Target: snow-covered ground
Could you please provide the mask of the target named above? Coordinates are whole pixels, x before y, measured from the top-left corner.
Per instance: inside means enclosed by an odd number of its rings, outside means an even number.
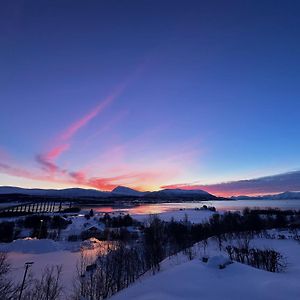
[[[284,299],[295,300],[300,299],[300,244],[292,240],[281,240],[255,239],[252,244],[261,248],[268,247],[272,247],[280,252],[286,257],[288,264],[288,270],[284,273],[272,273],[254,268],[250,266],[237,263],[230,264],[224,269],[220,269],[213,263],[204,263],[199,259],[199,255],[193,261],[188,261],[186,257],[179,255],[166,260],[162,264],[162,271],[153,276],[148,274],[126,289],[113,296],[111,300],[178,300],[176,299],[193,300],[201,299],[210,300],[241,300],[239,299],[250,300],[280,300]],[[207,254],[213,258],[221,254],[215,242],[210,241],[207,250]],[[199,253],[201,253],[201,246],[199,245]]]
[[[221,270],[215,266],[212,259],[209,263],[204,263],[199,259],[204,253],[202,243],[195,245],[194,249],[197,254],[195,260],[189,261],[185,255],[180,254],[162,262],[161,272],[154,275],[146,274],[135,283],[127,289],[120,292],[110,299],[115,300],[123,300],[127,299],[138,300],[172,300],[182,299],[189,300],[204,299],[208,300],[219,299],[229,300],[242,299],[246,300],[259,299],[283,299],[296,300],[300,299],[300,243],[290,239],[281,240],[257,238],[250,242],[252,247],[266,248],[273,248],[281,253],[287,258],[288,267],[286,273],[272,273],[237,263],[230,264],[226,268]],[[62,231],[62,241],[25,239],[6,244],[0,244],[0,251],[8,252],[8,257],[12,267],[12,276],[16,282],[21,282],[25,263],[29,261],[35,262],[31,269],[33,276],[39,277],[42,271],[46,266],[57,265],[63,265],[62,280],[65,290],[66,298],[70,295],[77,272],[77,267],[81,257],[80,242],[66,242],[67,235],[78,234],[90,226],[99,224],[98,219],[103,214],[98,214],[88,220],[82,215],[70,217],[72,221],[68,228]],[[184,220],[187,216],[190,221],[194,223],[206,221],[215,213],[207,210],[184,209],[184,210],[167,211],[157,214],[162,220],[169,221],[173,218],[177,220]],[[98,243],[94,249],[91,241],[92,248],[86,243],[85,252],[86,264],[92,264],[100,249],[105,249],[105,242]],[[211,238],[205,252],[211,257],[222,255],[227,256],[222,252],[220,252],[215,241]],[[149,218],[149,214],[133,214],[133,218],[143,222]],[[119,215],[115,211],[114,216]],[[274,231],[275,235],[279,233]]]
[[[73,286],[72,282],[76,279],[77,270],[76,266],[80,259],[80,252],[72,252],[65,250],[58,251],[43,253],[31,253],[9,252],[8,257],[10,264],[11,262],[12,271],[11,276],[15,283],[21,283],[24,267],[25,262],[34,262],[31,268],[31,273],[35,278],[39,278],[43,270],[48,266],[62,265],[63,269],[62,268],[61,281],[64,286],[64,295],[71,295]]]
[[[74,280],[76,279],[78,273],[77,268],[79,267],[81,260],[81,255],[84,255],[84,264],[85,266],[93,263],[99,253],[105,254],[108,244],[107,242],[86,242],[82,243],[60,242],[56,242],[52,240],[46,239],[39,240],[35,239],[25,239],[21,240],[16,240],[11,243],[0,243],[0,251],[8,252],[8,259],[12,269],[11,276],[16,283],[20,283],[22,279],[25,262],[34,262],[31,268],[31,274],[38,279],[45,267],[49,266],[62,265],[62,281],[64,288],[64,292],[67,298],[72,293]],[[84,246],[83,252],[80,251],[81,246]]]
[[[80,242],[66,242],[68,235],[77,235],[90,226],[99,225],[98,218],[104,214],[97,214],[88,220],[84,217],[84,213],[79,215],[67,217],[73,222],[66,229],[61,231],[61,241],[57,242],[47,239],[40,240],[30,239],[22,239],[14,241],[11,243],[0,243],[0,251],[4,251],[8,253],[8,257],[12,267],[12,276],[15,282],[20,282],[22,279],[25,262],[34,262],[31,268],[32,275],[38,277],[46,266],[59,265],[63,265],[62,276],[62,281],[64,284],[66,294],[69,295],[73,287],[73,281],[77,274],[77,266],[80,260],[81,255],[80,250]],[[180,210],[164,212],[157,215],[163,220],[170,221],[172,217],[176,220],[184,220],[186,215],[191,222],[201,222],[208,219],[213,213],[209,211],[187,209],[185,210]],[[99,251],[99,248],[92,250],[86,249],[85,253],[87,264],[93,263]],[[143,222],[149,218],[149,214],[132,215],[133,218]],[[106,247],[105,241],[100,247]],[[116,216],[120,213],[114,213],[113,216]],[[29,235],[31,230],[27,230]]]

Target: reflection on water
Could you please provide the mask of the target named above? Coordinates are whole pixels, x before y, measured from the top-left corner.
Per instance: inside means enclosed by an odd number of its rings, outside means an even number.
[[[78,262],[80,267],[80,273],[83,274],[86,268],[86,266],[93,264],[97,258],[97,257],[106,255],[108,253],[113,250],[116,250],[118,246],[116,242],[112,241],[99,241],[98,239],[94,238],[90,238],[82,243],[81,245],[80,252],[80,258]]]
[[[126,208],[117,208],[109,206],[105,207],[93,207],[94,211],[99,212],[122,212],[132,214],[155,214],[182,209],[190,209],[199,208],[205,205],[209,206],[213,206],[219,211],[237,211],[242,210],[246,207],[253,208],[267,208],[290,209],[300,209],[300,200],[229,200],[225,201],[202,201],[196,202],[174,203],[145,204],[139,205],[134,207]]]

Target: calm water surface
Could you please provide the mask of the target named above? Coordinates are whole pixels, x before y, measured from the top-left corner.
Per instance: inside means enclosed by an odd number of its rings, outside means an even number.
[[[182,209],[190,209],[199,208],[205,205],[209,206],[213,206],[219,211],[237,211],[242,210],[246,207],[253,208],[268,208],[291,209],[295,209],[300,210],[300,200],[229,200],[227,201],[202,201],[196,202],[174,203],[145,204],[133,207],[123,208],[125,207],[120,208],[112,207],[111,206],[93,207],[94,211],[99,212],[126,212],[130,214],[155,214]]]

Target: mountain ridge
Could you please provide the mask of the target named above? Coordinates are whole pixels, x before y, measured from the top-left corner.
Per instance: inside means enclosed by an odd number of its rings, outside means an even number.
[[[294,200],[300,200],[300,191],[286,191],[281,193],[275,194],[270,194],[255,196],[240,195],[238,196],[232,196],[231,199],[236,200],[285,200],[289,199]]]
[[[112,190],[111,193],[119,195],[134,196],[141,196],[146,195],[144,194],[148,192],[141,192],[131,188],[124,186],[118,186]]]
[[[143,192],[124,186],[118,186],[111,191],[112,192],[107,192],[94,189],[75,188],[57,189],[46,189],[32,188],[34,189],[9,186],[0,186],[0,195],[11,194],[16,194],[34,196],[43,196],[72,198],[89,197],[97,198],[120,197],[122,196],[127,197],[134,197],[157,198],[168,198],[189,197],[196,196],[200,197],[213,199],[217,198],[217,197],[205,191],[201,190],[194,190],[172,189],[164,189],[156,191],[150,192]]]

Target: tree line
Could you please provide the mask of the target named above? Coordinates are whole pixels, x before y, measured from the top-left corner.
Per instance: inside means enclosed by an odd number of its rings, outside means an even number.
[[[164,259],[181,251],[187,255],[189,259],[193,259],[194,255],[192,248],[194,244],[201,241],[205,242],[208,238],[213,237],[217,239],[220,249],[223,249],[223,242],[230,238],[240,239],[245,244],[238,247],[227,248],[227,253],[231,259],[273,272],[279,272],[284,270],[285,266],[283,258],[281,254],[271,249],[262,250],[249,248],[249,239],[255,234],[263,234],[267,229],[276,228],[287,228],[294,216],[276,211],[271,214],[266,214],[257,210],[253,211],[246,209],[243,213],[235,212],[227,212],[221,215],[217,214],[213,215],[208,222],[197,224],[192,224],[187,217],[182,221],[178,222],[173,219],[169,222],[164,222],[155,216],[150,218],[147,225],[144,229],[141,244],[135,245],[129,245],[124,241],[120,241],[117,247],[104,256],[98,258],[95,265],[79,276],[79,286],[73,299],[81,299],[80,297],[93,300],[99,300],[108,298],[117,292],[128,286],[143,274],[148,271],[155,273],[160,270],[160,264]]]
[[[193,259],[194,255],[191,247],[202,240],[204,246],[207,242],[208,238],[215,237],[220,249],[224,249],[223,242],[232,239],[239,240],[240,245],[235,245],[225,248],[231,259],[273,272],[283,271],[282,256],[272,249],[259,250],[249,247],[249,241],[252,236],[264,233],[267,229],[276,228],[287,228],[295,219],[299,213],[287,214],[277,210],[270,213],[257,210],[253,211],[246,209],[241,213],[237,212],[227,212],[223,214],[214,214],[207,222],[196,224],[191,223],[187,217],[182,221],[178,222],[173,219],[169,222],[162,221],[156,216],[150,217],[143,230],[143,234],[138,241],[126,240],[119,240],[105,255],[101,254],[93,265],[83,265],[82,269],[78,271],[78,278],[73,297],[77,300],[82,299],[99,300],[108,298],[119,291],[127,287],[143,274],[148,271],[154,273],[159,272],[161,263],[165,258],[183,251],[189,259]],[[27,290],[26,299],[31,300],[32,295],[38,295],[39,299],[55,300],[60,298],[62,294],[60,278],[61,268],[45,270],[44,275],[38,280],[33,282],[33,287]],[[2,268],[0,264],[0,291],[8,292],[12,282],[6,281],[9,270],[7,262],[3,257]],[[0,299],[8,300],[15,299],[12,294],[6,298],[0,294]],[[116,220],[116,225],[120,222],[131,223],[129,217],[124,220]],[[107,224],[112,224],[112,220],[106,217]],[[49,290],[57,291],[50,295]]]

